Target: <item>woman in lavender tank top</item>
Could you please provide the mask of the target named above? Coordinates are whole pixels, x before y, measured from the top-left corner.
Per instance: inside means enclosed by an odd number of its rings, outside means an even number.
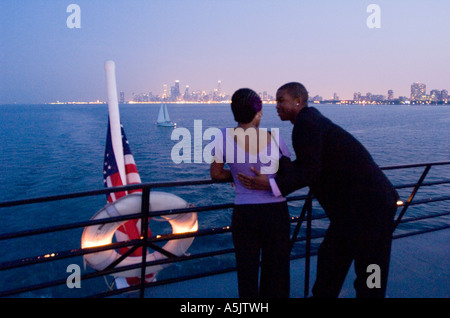
[[[221,180],[226,179],[235,181],[235,204],[232,217],[232,234],[236,258],[239,294],[240,298],[289,298],[290,277],[289,272],[289,236],[290,232],[289,213],[285,197],[275,197],[272,191],[246,189],[235,176],[240,172],[249,175],[253,174],[251,167],[270,177],[274,177],[278,169],[278,162],[281,155],[290,156],[286,145],[276,129],[269,132],[265,129],[259,127],[262,114],[262,101],[254,91],[247,88],[236,90],[232,97],[231,108],[237,124],[236,128],[225,128],[221,130],[222,136],[216,135],[213,151],[214,159],[211,165],[210,173],[212,178]],[[258,284],[260,262],[262,267]],[[224,168],[226,163],[230,169]]]

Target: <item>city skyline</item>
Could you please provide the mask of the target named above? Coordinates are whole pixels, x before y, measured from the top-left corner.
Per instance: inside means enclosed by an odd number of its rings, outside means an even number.
[[[105,100],[106,94],[103,64],[105,60],[115,60],[118,89],[131,98],[133,92],[160,95],[162,84],[167,83],[169,92],[174,80],[179,80],[182,94],[187,83],[191,90],[213,91],[218,80],[222,81],[222,91],[229,94],[244,86],[273,96],[278,87],[287,82],[296,81],[303,83],[312,96],[320,95],[325,99],[332,98],[335,93],[342,99],[352,99],[355,92],[386,95],[392,89],[396,96],[410,96],[410,82],[427,83],[428,88],[441,90],[450,88],[450,42],[445,40],[450,26],[450,1],[436,0],[431,4],[423,0],[399,1],[346,1],[345,3],[325,0],[319,3],[297,0],[287,0],[281,3],[267,0],[217,0],[168,1],[118,0],[113,2],[104,0],[88,1],[1,0],[0,7],[0,104],[17,103],[44,103],[61,100],[68,101],[88,101]]]
[[[130,102],[158,102],[162,101],[175,102],[186,102],[195,101],[199,102],[224,101],[230,101],[232,93],[223,92],[221,88],[222,81],[218,80],[216,88],[208,91],[200,89],[192,91],[190,85],[186,85],[184,93],[181,92],[180,84],[182,82],[176,79],[173,86],[168,89],[168,84],[163,85],[162,94],[153,94],[153,90],[146,93],[135,94],[133,91],[131,98],[125,98],[125,92],[119,91],[119,99],[121,103]],[[405,101],[425,101],[434,102],[441,101],[448,102],[448,90],[435,88],[431,89],[428,95],[425,83],[414,82],[410,86],[410,96],[396,96],[392,89],[388,89],[386,95],[369,92],[364,95],[359,92],[353,92],[353,98],[347,99],[339,99],[339,95],[336,91],[331,98],[324,97],[319,94],[312,94],[309,91],[309,100],[313,101],[332,100],[343,100],[364,101],[368,102],[377,101],[392,101],[396,100]],[[275,101],[274,93],[263,91],[258,93],[263,101]]]
[[[119,88],[117,92],[119,103],[135,103],[158,102],[230,102],[232,93],[225,92],[221,89],[222,81],[218,80],[215,88],[207,90],[201,89],[192,89],[189,85],[185,85],[184,94],[180,86],[181,80],[174,80],[174,87],[167,84],[159,85],[162,87],[159,94],[150,89],[147,93],[141,92],[137,93],[133,91],[127,94]],[[372,93],[373,90],[368,91],[365,96],[360,92],[354,92],[352,98],[339,98],[339,92],[334,92],[332,96],[324,96],[309,92],[309,101],[358,101],[363,102],[402,101],[416,101],[431,102],[442,101],[447,104],[450,100],[447,89],[432,88],[427,95],[426,83],[413,82],[410,86],[410,94],[407,96],[402,96],[396,95],[392,89],[388,89],[385,95],[378,92]],[[89,103],[93,104],[98,103],[106,103],[106,99],[86,100],[62,100],[42,102],[37,104],[77,103]],[[266,91],[260,92],[257,91],[262,100],[268,102],[272,102],[276,101],[275,94]],[[9,104],[18,104],[16,101]]]
[[[364,95],[360,92],[354,92],[353,98],[347,99],[340,98],[338,93],[335,92],[332,97],[327,98],[319,95],[311,95],[309,92],[309,102],[337,102],[361,104],[372,103],[382,103],[407,104],[414,103],[429,104],[433,103],[448,104],[450,100],[447,89],[431,89],[427,95],[426,83],[413,82],[410,86],[410,96],[396,96],[394,91],[389,89],[386,95],[368,92]],[[152,91],[145,93],[132,93],[129,98],[123,91],[118,90],[118,100],[120,104],[133,103],[159,103],[163,102],[186,103],[212,103],[231,102],[231,95],[221,89],[222,82],[218,80],[216,88],[208,91],[204,90],[190,90],[190,86],[186,84],[184,93],[181,92],[180,85],[180,80],[175,80],[174,85],[169,88],[168,84],[163,84],[162,93],[154,95]],[[79,103],[81,104],[88,103],[94,104],[99,103],[107,103],[104,99],[94,101],[62,101],[50,102],[50,104]],[[263,102],[275,102],[276,98],[271,94],[266,91],[258,93]]]

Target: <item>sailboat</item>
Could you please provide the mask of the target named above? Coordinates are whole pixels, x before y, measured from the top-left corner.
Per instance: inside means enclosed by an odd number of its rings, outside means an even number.
[[[176,125],[170,119],[169,114],[167,109],[167,105],[166,103],[162,103],[160,108],[157,120],[157,126],[168,127],[172,127]]]

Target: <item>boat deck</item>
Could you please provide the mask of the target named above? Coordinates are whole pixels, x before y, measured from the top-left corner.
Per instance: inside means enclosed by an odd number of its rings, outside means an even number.
[[[391,298],[450,298],[450,229],[442,230],[393,240],[389,278],[386,297]],[[238,298],[236,272],[228,273],[164,285],[152,287],[146,291],[146,297],[155,298]],[[291,260],[291,298],[304,298],[304,279],[305,259]],[[340,294],[341,298],[351,298],[355,297],[353,282],[356,276],[351,266]],[[310,284],[310,290],[315,280],[316,256],[312,256],[311,261]]]

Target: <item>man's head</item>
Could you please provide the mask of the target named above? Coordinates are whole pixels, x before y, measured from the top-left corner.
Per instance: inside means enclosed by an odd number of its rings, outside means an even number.
[[[288,120],[294,123],[297,115],[301,109],[308,106],[308,93],[305,87],[301,83],[295,82],[292,82],[285,84],[278,89],[276,94],[277,104],[276,108],[278,112],[280,119],[284,121]]]

